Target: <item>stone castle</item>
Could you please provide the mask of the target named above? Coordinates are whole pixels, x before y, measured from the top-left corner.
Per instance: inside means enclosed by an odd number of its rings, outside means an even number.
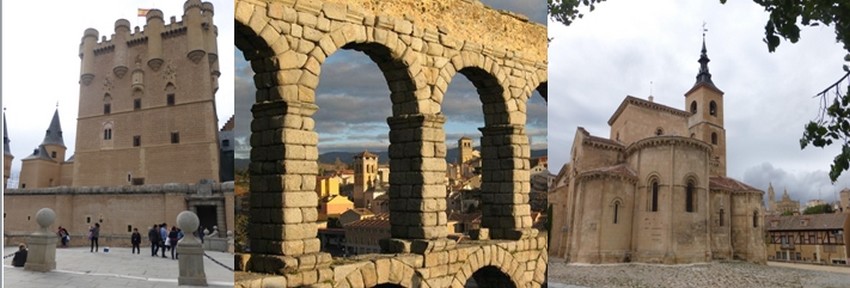
[[[79,52],[81,58],[79,108],[76,126],[75,155],[68,157],[57,110],[50,123],[43,141],[33,153],[23,158],[18,189],[6,190],[5,231],[27,231],[34,225],[30,218],[41,207],[51,207],[58,215],[57,224],[66,227],[72,233],[81,233],[96,221],[102,224],[105,234],[129,235],[130,226],[144,231],[153,223],[173,223],[177,214],[184,210],[194,210],[205,227],[218,226],[222,231],[233,230],[233,185],[219,182],[232,179],[232,175],[221,175],[220,171],[232,171],[232,167],[221,168],[222,162],[232,166],[232,161],[221,160],[223,155],[232,155],[231,137],[232,123],[219,132],[215,101],[219,75],[217,50],[217,29],[213,22],[213,4],[196,0],[189,0],[184,3],[182,22],[173,17],[166,24],[162,11],[154,9],[147,12],[145,29],[131,29],[129,21],[121,18],[115,22],[114,35],[98,39],[100,33],[94,29],[84,30]],[[8,149],[9,139],[4,124],[5,171],[10,171],[12,156]],[[143,216],[127,211],[148,211]]]
[[[610,138],[593,136],[579,126],[572,148],[572,159],[562,170],[549,200],[554,209],[550,253],[573,262],[592,263],[639,262],[662,263],[688,263],[709,261],[713,259],[739,259],[760,263],[765,262],[763,223],[762,191],[726,176],[726,136],[724,124],[723,92],[712,82],[708,67],[709,58],[703,41],[699,72],[692,88],[684,94],[686,111],[653,102],[652,96],[647,100],[627,96],[609,120]]]

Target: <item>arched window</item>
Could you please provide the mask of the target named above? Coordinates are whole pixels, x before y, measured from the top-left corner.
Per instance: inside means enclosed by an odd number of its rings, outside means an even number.
[[[715,145],[717,145],[718,141],[718,137],[716,133],[714,132],[712,132],[711,137],[711,143]]]
[[[103,100],[103,113],[106,115],[111,113],[111,103],[112,99],[110,95],[110,94],[106,93]]]
[[[113,131],[113,127],[111,122],[108,122],[103,125],[103,140],[110,140],[112,139]]]
[[[694,182],[692,181],[688,181],[686,188],[685,207],[686,212],[694,212],[695,188]]]
[[[753,227],[756,228],[758,227],[758,213],[759,212],[755,211],[753,213]]]
[[[690,107],[691,112],[692,114],[696,114],[697,112],[697,105],[696,101],[692,101]]]
[[[715,102],[716,101],[711,101],[709,107],[710,111],[709,112],[711,116],[717,116],[717,106]]]
[[[653,212],[657,212],[658,210],[659,187],[657,180],[653,179],[651,185],[651,196],[650,211]]]
[[[722,207],[719,211],[719,226],[724,226],[725,211]]]
[[[618,224],[618,212],[620,204],[619,201],[615,201],[614,203],[613,218],[613,222],[614,224]]]

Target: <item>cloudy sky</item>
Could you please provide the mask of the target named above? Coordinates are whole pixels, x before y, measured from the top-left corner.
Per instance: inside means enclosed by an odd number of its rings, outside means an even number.
[[[656,102],[678,108],[684,109],[684,93],[693,86],[699,66],[698,59],[701,46],[703,21],[707,23],[706,43],[713,82],[724,92],[728,176],[741,180],[765,191],[771,181],[779,196],[786,187],[792,198],[804,201],[815,198],[834,200],[837,190],[850,185],[850,176],[845,175],[833,186],[827,177],[829,166],[839,147],[799,149],[804,124],[816,116],[819,103],[813,96],[842,77],[843,56],[847,53],[836,43],[833,29],[829,27],[804,28],[799,43],[782,42],[775,53],[769,53],[762,39],[767,13],[751,1],[730,1],[724,5],[717,0],[685,1],[662,0],[642,1],[605,1],[569,27],[553,22],[548,25],[549,37],[554,38],[549,45],[549,123],[569,123],[569,125],[549,126],[550,158],[552,167],[559,167],[569,160],[569,152],[577,126],[585,127],[592,135],[609,137],[607,121],[627,94],[646,99],[651,90]]]
[[[15,157],[13,164],[13,174],[20,170],[20,160],[29,155],[42,141],[58,102],[58,106],[65,144],[68,148],[68,157],[74,153],[79,95],[79,76],[81,60],[78,55],[81,38],[86,28],[96,28],[101,36],[114,34],[114,22],[121,17],[130,21],[132,27],[145,25],[145,17],[137,17],[137,8],[157,8],[162,10],[167,24],[171,16],[176,16],[179,22],[183,12],[183,1],[143,0],[108,1],[50,1],[41,5],[49,5],[52,9],[39,9],[37,14],[20,12],[33,10],[32,3],[25,1],[4,1],[2,12],[2,35],[3,39],[2,54],[2,104],[6,111],[12,152]],[[219,127],[233,115],[233,49],[233,2],[228,0],[212,0],[215,8],[214,21],[219,30],[218,46],[221,75],[219,79],[219,90],[216,96]]]
[[[319,137],[319,153],[338,151],[384,151],[389,146],[387,117],[391,116],[391,105],[388,88],[380,71],[368,56],[357,51],[340,50],[327,59],[323,65],[316,100],[319,109],[314,116]],[[462,74],[457,74],[449,87],[441,110],[447,118],[445,128],[448,148],[456,147],[456,140],[464,135],[472,137],[477,145],[481,133],[476,129],[483,126],[483,114],[477,92],[471,83]],[[237,71],[235,84],[237,101],[237,158],[247,158],[249,149],[246,139],[250,128],[250,107],[254,103],[253,72],[238,49],[235,53]],[[545,102],[536,91],[529,104],[528,133],[535,149],[546,148],[546,136],[547,122]],[[545,23],[546,13],[545,1],[540,0],[512,1],[508,0],[481,1],[492,7],[524,14],[537,23]]]

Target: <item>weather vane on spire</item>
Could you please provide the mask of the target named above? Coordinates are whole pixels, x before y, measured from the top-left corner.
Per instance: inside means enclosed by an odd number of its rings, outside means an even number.
[[[706,27],[707,23],[704,21],[703,20],[702,31],[703,37],[705,37],[705,35],[708,30]]]

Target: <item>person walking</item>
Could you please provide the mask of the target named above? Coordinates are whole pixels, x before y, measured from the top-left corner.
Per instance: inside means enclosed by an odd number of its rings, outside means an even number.
[[[168,238],[167,224],[166,223],[162,223],[159,230],[160,234],[160,239],[161,239],[160,243],[162,250],[162,258],[167,258],[166,255],[166,249],[167,247],[166,242]]]
[[[131,254],[135,253],[136,254],[140,254],[140,250],[141,236],[137,228],[133,228],[133,232],[131,236],[131,240],[132,248]]]
[[[179,234],[177,231],[177,227],[173,226],[172,226],[171,230],[168,235],[169,241],[171,246],[170,251],[171,249],[171,259],[173,260],[177,259],[175,255]]]
[[[159,246],[160,240],[161,242],[160,235],[158,229],[158,225],[154,224],[149,230],[148,232],[149,240],[151,243],[151,249],[152,255],[150,256],[154,257],[158,254]]]
[[[100,227],[99,223],[95,223],[95,226],[91,228],[90,232],[90,236],[91,246],[90,252],[98,252],[99,248],[98,243],[99,233]]]

